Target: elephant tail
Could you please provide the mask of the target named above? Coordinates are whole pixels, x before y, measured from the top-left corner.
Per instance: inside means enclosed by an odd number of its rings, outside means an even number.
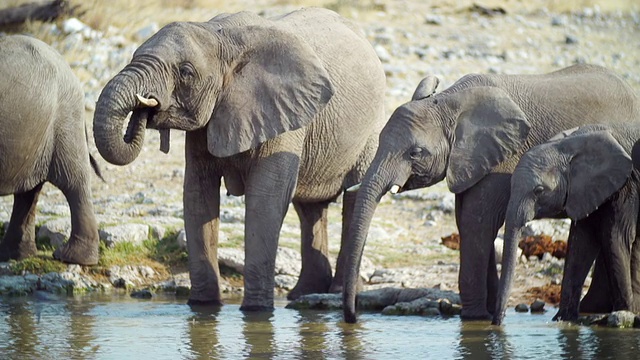
[[[89,158],[91,166],[93,169],[95,173],[102,181],[106,183],[106,181],[103,176],[102,177],[101,171],[96,160],[95,159],[92,155],[89,155]]]
[[[100,168],[95,158],[90,154],[89,155],[89,159],[91,166],[95,173],[105,184],[106,182],[101,172]],[[88,145],[89,143],[89,137],[88,130],[86,124],[85,125],[85,135],[87,143]]]

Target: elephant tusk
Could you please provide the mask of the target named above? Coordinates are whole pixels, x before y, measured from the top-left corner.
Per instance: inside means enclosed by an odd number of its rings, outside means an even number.
[[[352,186],[346,189],[346,192],[354,192],[360,189],[360,188],[362,184],[360,183],[357,184]]]
[[[398,185],[393,185],[390,189],[391,194],[397,194],[399,191],[400,190],[400,186]]]
[[[154,107],[158,106],[158,102],[156,99],[150,98],[146,98],[140,95],[141,94],[136,94],[136,98],[138,99],[140,105],[142,105],[145,107]]]

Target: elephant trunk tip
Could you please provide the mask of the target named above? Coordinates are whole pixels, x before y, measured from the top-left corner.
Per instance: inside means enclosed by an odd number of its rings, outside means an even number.
[[[505,314],[500,312],[499,314],[494,315],[493,319],[492,320],[492,325],[494,325],[501,326],[503,321],[504,315]]]
[[[348,309],[345,308],[344,312],[343,310],[344,320],[347,323],[353,324],[357,323],[357,317],[355,311]]]

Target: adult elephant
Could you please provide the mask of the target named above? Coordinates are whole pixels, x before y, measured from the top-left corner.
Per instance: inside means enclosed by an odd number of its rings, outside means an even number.
[[[636,243],[640,198],[640,178],[638,172],[633,170],[632,161],[629,154],[635,141],[640,137],[640,126],[610,125],[589,125],[561,134],[550,141],[534,147],[522,156],[512,175],[511,184],[511,196],[507,208],[503,258],[497,307],[492,323],[499,325],[503,319],[515,270],[517,247],[524,226],[527,222],[537,218],[564,216],[572,219],[562,285],[560,306],[554,320],[576,321],[581,310],[579,304],[583,283],[596,257],[600,252],[608,283],[598,291],[610,299],[611,311],[623,310],[640,311],[640,278],[638,272],[640,264],[640,247]]]
[[[221,178],[231,195],[246,195],[244,288],[243,310],[273,309],[274,271],[279,234],[288,205],[292,202],[300,218],[302,243],[302,268],[299,281],[288,297],[295,298],[303,294],[324,292],[342,287],[342,252],[339,257],[333,286],[327,243],[327,208],[346,188],[360,181],[375,152],[378,133],[384,121],[385,78],[380,62],[371,46],[356,25],[331,11],[322,9],[305,9],[269,19],[247,12],[219,15],[205,23],[181,22],[168,24],[136,50],[130,63],[105,86],[97,102],[94,120],[94,131],[97,148],[105,159],[113,164],[126,165],[136,158],[143,143],[145,128],[159,129],[161,136],[161,150],[167,151],[169,129],[186,130],[186,167],[184,183],[184,212],[191,283],[190,303],[220,303],[219,270],[217,259]],[[343,200],[343,223],[348,223],[355,196],[347,193]],[[123,139],[124,120],[132,113]]]
[[[531,147],[545,141],[561,131],[583,124],[603,122],[615,123],[639,119],[640,105],[631,88],[620,78],[604,67],[580,64],[546,74],[526,75],[471,74],[465,76],[441,93],[433,94],[433,90],[434,78],[428,77],[419,85],[411,101],[396,109],[381,133],[377,152],[358,192],[353,218],[345,251],[349,256],[343,295],[344,315],[347,322],[356,322],[355,306],[356,282],[361,258],[369,226],[379,200],[388,190],[392,193],[430,186],[446,178],[450,190],[456,194],[455,215],[461,239],[459,283],[463,319],[490,319],[495,309],[498,280],[493,242],[503,222],[509,197],[511,175],[521,155]]]
[[[23,35],[0,36],[0,125],[0,195],[14,194],[13,208],[10,221],[0,245],[0,261],[11,259],[22,259],[36,254],[35,231],[35,216],[38,197],[44,183],[48,181],[61,190],[69,203],[72,229],[69,240],[54,252],[54,257],[65,262],[84,265],[97,265],[99,254],[98,249],[99,241],[98,230],[91,200],[90,180],[92,167],[99,174],[95,161],[89,156],[86,127],[84,120],[84,94],[81,84],[61,55],[42,41]]]

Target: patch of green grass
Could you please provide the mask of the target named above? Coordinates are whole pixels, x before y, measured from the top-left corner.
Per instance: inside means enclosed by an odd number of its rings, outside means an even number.
[[[176,241],[177,231],[175,230],[169,230],[161,240],[149,240],[144,243],[144,245],[149,251],[149,256],[153,259],[162,263],[168,266],[186,266],[188,260],[188,256],[186,250],[181,248]]]
[[[9,265],[12,272],[17,275],[21,275],[26,273],[37,274],[44,274],[52,272],[61,272],[66,271],[67,265],[56,260],[54,260],[50,254],[48,255],[41,255],[33,256],[19,261],[11,260]]]

